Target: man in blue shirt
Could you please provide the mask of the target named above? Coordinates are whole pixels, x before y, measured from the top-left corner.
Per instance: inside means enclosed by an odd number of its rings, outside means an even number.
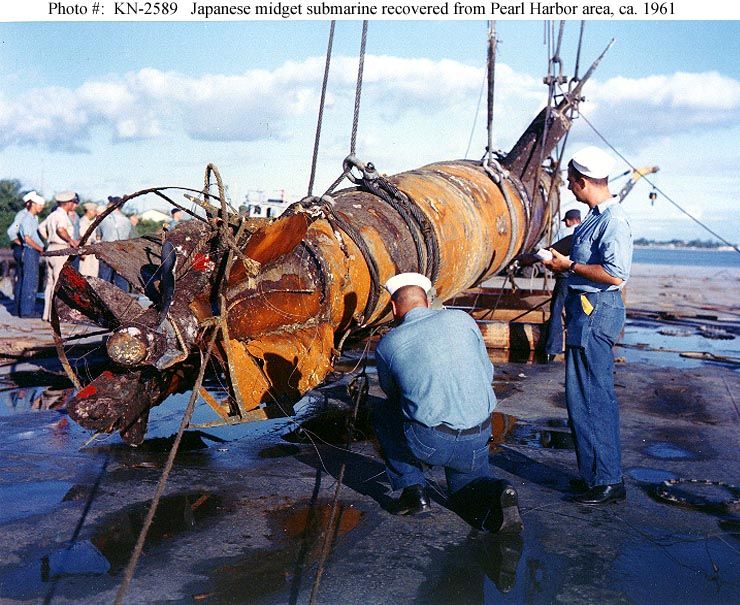
[[[13,312],[15,315],[19,315],[20,291],[22,280],[22,259],[23,245],[19,236],[19,227],[22,220],[28,212],[28,207],[31,203],[30,199],[32,195],[36,195],[36,191],[30,191],[22,199],[24,207],[16,213],[13,220],[7,230],[7,236],[10,243],[13,258],[15,265],[15,270],[13,290],[13,301],[14,299]]]
[[[418,273],[402,273],[391,278],[386,284],[397,325],[382,338],[375,351],[379,383],[388,399],[373,410],[373,424],[384,454],[387,474],[393,490],[403,489],[396,512],[400,514],[416,514],[428,512],[431,508],[424,486],[423,464],[444,466],[451,502],[459,494],[471,491],[470,485],[490,481],[488,442],[491,434],[491,414],[496,404],[496,398],[492,388],[493,370],[480,332],[475,322],[467,313],[457,310],[431,310],[428,294],[433,286],[428,278]],[[478,490],[493,497],[481,519],[483,528],[493,531],[521,531],[516,491],[506,483],[497,490]]]
[[[22,243],[21,279],[18,291],[17,312],[18,317],[40,317],[35,310],[39,281],[39,270],[40,256],[44,249],[44,245],[39,235],[38,229],[39,227],[38,214],[43,210],[46,200],[33,191],[27,197],[26,213],[22,216],[18,229],[18,237]]]
[[[589,212],[574,232],[570,258],[551,248],[553,259],[545,264],[554,271],[568,274],[566,303],[566,399],[571,428],[574,438],[580,475],[586,490],[573,498],[576,502],[589,505],[598,505],[625,500],[626,493],[621,471],[621,456],[619,430],[619,411],[614,386],[614,361],[612,348],[624,327],[625,311],[621,291],[630,273],[632,253],[632,234],[626,215],[608,187],[608,175],[614,163],[613,158],[597,147],[587,147],[574,155],[568,166],[568,186],[577,200],[589,206]]]

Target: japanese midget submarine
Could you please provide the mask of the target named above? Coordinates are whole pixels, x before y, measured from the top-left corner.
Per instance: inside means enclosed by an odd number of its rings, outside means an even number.
[[[217,170],[209,165],[204,189],[189,197],[210,208],[205,216],[181,222],[163,236],[85,245],[64,254],[94,254],[127,280],[138,298],[98,278],[81,276],[68,260],[55,290],[53,319],[59,356],[78,390],[67,406],[70,417],[85,428],[106,433],[118,431],[125,442],[136,445],[145,438],[150,409],[174,393],[199,387],[195,378],[205,361],[219,366],[228,395],[220,399],[200,387],[200,394],[225,424],[292,414],[295,402],[326,379],[347,338],[364,334],[393,319],[384,282],[399,272],[419,272],[430,277],[439,299],[446,300],[502,271],[515,256],[542,241],[559,206],[560,166],[552,154],[571,125],[581,88],[599,60],[573,88],[540,112],[508,153],[487,153],[483,160],[442,161],[386,178],[351,155],[344,161],[344,174],[354,185],[325,196],[303,198],[275,220],[247,218],[228,210]],[[59,320],[97,324],[111,332],[104,341],[109,362],[100,374],[82,381],[71,368],[59,330]],[[114,199],[108,212],[141,193]],[[218,195],[210,193],[214,174],[219,182]],[[151,191],[175,204],[161,189]]]

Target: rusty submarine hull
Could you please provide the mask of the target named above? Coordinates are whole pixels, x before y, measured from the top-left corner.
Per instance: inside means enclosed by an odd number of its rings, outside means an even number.
[[[208,183],[197,195],[208,213],[181,223],[161,238],[150,237],[88,245],[64,253],[96,255],[130,283],[134,296],[101,279],[81,276],[68,261],[54,293],[55,327],[60,320],[94,323],[110,331],[104,342],[110,363],[101,374],[83,381],[69,368],[61,338],[57,339],[59,354],[78,391],[68,405],[70,417],[84,427],[101,432],[119,431],[125,442],[136,445],[144,440],[150,409],[173,393],[192,389],[206,347],[227,391],[223,398],[201,388],[199,393],[223,423],[241,422],[291,414],[296,401],[327,378],[346,340],[391,322],[389,298],[382,286],[395,273],[412,271],[426,274],[432,281],[438,299],[445,301],[502,271],[517,255],[543,239],[559,206],[559,165],[552,153],[570,126],[585,78],[557,104],[543,109],[508,153],[489,154],[482,160],[442,161],[388,177],[351,155],[345,160],[344,174],[355,185],[317,198],[303,198],[275,220],[249,219],[228,211],[221,186],[216,194]],[[133,196],[123,196],[114,205],[119,207]]]

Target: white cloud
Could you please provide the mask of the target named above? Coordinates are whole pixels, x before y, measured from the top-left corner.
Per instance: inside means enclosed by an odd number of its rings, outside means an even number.
[[[595,124],[609,124],[609,128],[616,138],[634,145],[642,144],[646,138],[666,135],[675,136],[681,133],[738,125],[740,108],[740,81],[721,75],[717,72],[691,73],[678,72],[670,76],[662,75],[634,79],[623,77],[612,78],[602,83],[595,82],[590,85],[587,94],[588,102],[582,108],[585,115]]]
[[[288,138],[301,119],[315,119],[324,65],[321,58],[309,58],[303,61],[289,61],[272,71],[254,69],[239,75],[209,74],[196,77],[149,68],[104,80],[90,80],[76,89],[40,88],[0,104],[0,145],[42,145],[52,149],[78,149],[68,141],[85,144],[96,126],[107,127],[114,141],[154,138],[182,131],[195,140],[248,141]],[[471,114],[483,80],[483,69],[450,60],[411,59],[369,55],[366,59],[363,80],[363,115],[375,115],[394,121],[405,115],[443,116],[453,110],[459,113],[462,109]],[[333,60],[326,108],[334,106],[345,115],[353,109],[357,59],[339,56]],[[499,67],[501,113],[514,97],[518,106],[525,100],[530,103],[542,97],[533,78],[517,75],[503,65]],[[459,119],[448,115],[446,121]]]

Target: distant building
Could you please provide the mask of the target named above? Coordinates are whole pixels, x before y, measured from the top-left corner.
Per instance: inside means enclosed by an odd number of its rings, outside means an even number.
[[[253,202],[247,201],[246,206],[246,214],[251,217],[270,218],[274,218],[280,216],[290,204],[289,202],[281,199],[265,199],[265,200]]]

